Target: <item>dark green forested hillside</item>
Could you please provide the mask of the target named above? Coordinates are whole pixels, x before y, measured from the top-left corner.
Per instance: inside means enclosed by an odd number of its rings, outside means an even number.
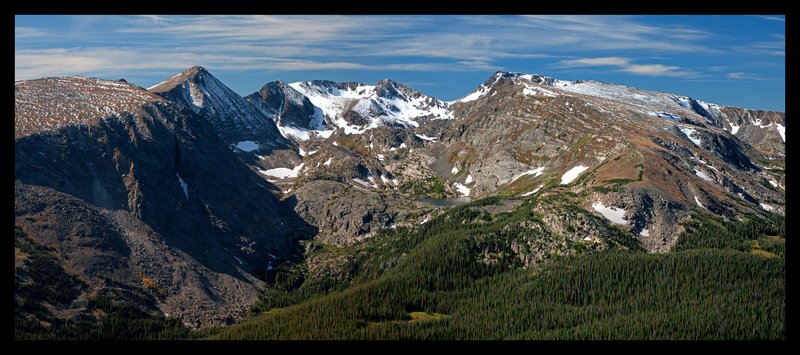
[[[311,277],[307,269],[290,268],[276,278],[280,280],[265,295],[252,318],[231,328],[206,330],[200,334],[215,339],[784,339],[785,300],[783,217],[750,215],[742,221],[721,221],[698,215],[688,224],[673,253],[653,256],[619,242],[619,232],[607,239],[608,247],[596,252],[576,252],[578,243],[571,245],[570,252],[563,253],[538,267],[521,268],[519,260],[508,250],[509,242],[525,232],[512,227],[519,221],[540,223],[527,202],[511,213],[489,214],[478,210],[479,205],[495,203],[496,199],[456,208],[417,229],[386,232],[362,244],[334,252],[360,255],[350,259],[347,278]],[[488,244],[496,253],[490,262],[477,256],[476,250],[486,250]],[[558,238],[551,233],[540,238]]]
[[[316,244],[303,262],[282,264],[266,276],[269,284],[247,320],[227,328],[212,328],[191,332],[177,321],[154,313],[145,293],[137,304],[126,302],[113,293],[91,296],[81,314],[66,321],[49,312],[46,304],[73,302],[85,287],[83,281],[67,273],[52,252],[36,243],[18,228],[15,235],[18,254],[15,333],[17,339],[172,339],[193,338],[230,339],[785,339],[785,286],[784,217],[770,214],[723,220],[697,214],[685,226],[672,253],[647,255],[625,231],[611,226],[560,196],[565,212],[602,224],[603,238],[597,243],[567,240],[546,227],[536,207],[542,202],[551,205],[558,201],[527,199],[507,210],[498,207],[509,201],[495,197],[454,208],[416,228],[385,229],[372,238],[343,247]],[[526,255],[537,255],[536,262],[525,263]]]

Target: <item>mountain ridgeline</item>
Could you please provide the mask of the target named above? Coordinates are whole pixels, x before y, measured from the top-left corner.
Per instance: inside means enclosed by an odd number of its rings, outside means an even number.
[[[388,79],[372,84],[320,80],[290,83],[275,81],[242,98],[202,67],[193,67],[147,89],[126,82],[80,77],[59,77],[15,82],[15,336],[19,339],[177,339],[201,337],[239,339],[784,339],[784,297],[785,113],[730,107],[682,96],[593,81],[565,81],[534,74],[498,72],[461,99],[445,102]]]

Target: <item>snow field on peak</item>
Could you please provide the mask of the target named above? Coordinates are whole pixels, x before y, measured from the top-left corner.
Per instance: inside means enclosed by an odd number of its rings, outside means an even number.
[[[312,82],[297,82],[288,84],[291,88],[308,98],[311,103],[317,108],[313,120],[319,123],[311,128],[322,128],[322,122],[326,115],[335,126],[343,129],[345,134],[361,134],[368,130],[386,123],[395,123],[408,127],[418,127],[419,123],[413,118],[431,116],[435,119],[452,119],[453,115],[447,104],[434,98],[421,95],[417,97],[410,97],[398,89],[399,95],[391,98],[380,97],[376,91],[376,86],[359,84],[353,89],[341,89],[331,86],[322,87]],[[366,125],[360,126],[350,124],[343,117],[347,109],[361,116],[370,120]]]

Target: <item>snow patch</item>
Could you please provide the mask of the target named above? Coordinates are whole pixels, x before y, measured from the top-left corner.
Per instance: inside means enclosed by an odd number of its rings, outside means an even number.
[[[471,191],[471,189],[466,186],[461,184],[455,181],[454,186],[459,192],[462,196],[469,196]]]
[[[581,165],[574,167],[562,175],[561,180],[561,185],[565,185],[570,183],[574,180],[582,173],[588,169],[588,167]]]
[[[332,158],[328,158],[323,164],[323,165],[327,166],[331,166],[330,165],[332,161]]]
[[[378,188],[374,181],[374,178],[370,177],[369,176],[370,181],[369,182],[358,178],[353,178],[352,180],[357,183],[365,187],[369,187]]]
[[[523,90],[523,94],[527,96],[531,96],[542,95],[548,97],[555,97],[558,95],[557,94],[549,90],[547,90],[542,88],[531,86],[527,86],[526,84],[526,86]]]
[[[251,152],[255,150],[259,149],[260,145],[255,142],[251,141],[240,141],[242,142],[238,142],[235,146],[236,148],[245,152]]]
[[[502,77],[502,76],[497,75],[494,82],[491,85],[487,86],[483,84],[477,89],[468,95],[460,99],[454,102],[470,102],[478,99],[487,94],[490,90]]]
[[[465,181],[465,184],[469,184],[473,182],[473,178],[470,173],[470,175],[468,175]]]
[[[526,175],[534,175],[534,177],[537,177],[543,174],[545,167],[538,167],[535,169],[529,170],[520,174],[516,176],[511,180],[512,182]]]
[[[625,225],[629,223],[624,217],[626,210],[621,208],[611,207],[607,207],[603,205],[603,203],[598,201],[592,204],[593,209],[598,212],[602,214],[605,218],[612,222],[616,224]]]
[[[301,141],[310,140],[310,133],[307,129],[298,128],[290,126],[285,126],[277,125],[278,129],[283,137],[289,139],[293,138]]]
[[[774,209],[774,207],[763,203],[759,203],[760,207],[765,210],[768,211],[773,211]]]
[[[699,200],[697,196],[694,196],[695,201],[698,206],[707,211],[709,211]]]
[[[454,166],[451,170],[451,174],[456,174],[460,171],[459,170],[458,168]]]
[[[648,112],[649,115],[678,122],[679,122],[683,121],[681,117],[667,112]]]
[[[699,138],[695,136],[697,131],[693,128],[685,127],[679,127],[679,128],[689,140],[691,140],[693,144],[699,147],[700,147],[702,142]]]
[[[685,108],[690,109],[691,109],[691,105],[689,99],[686,97],[678,97],[676,98],[679,104]]]
[[[731,127],[730,133],[733,135],[736,135],[738,131],[741,126],[737,125],[735,125],[729,122],[729,124]]]
[[[776,128],[782,139],[785,144],[785,126],[781,124],[776,124]]]
[[[334,146],[340,146],[337,144],[339,143],[335,141],[331,144]]]
[[[703,171],[699,169],[695,168],[694,170],[695,174],[696,175],[704,180],[711,182],[714,182],[714,180],[710,177]]]
[[[237,257],[235,256],[233,256],[240,265],[244,265],[243,261]]]
[[[202,91],[198,89],[194,83],[190,81],[189,84],[190,94],[192,102],[193,105],[198,108],[202,108],[204,105],[204,96]]]
[[[297,177],[299,172],[303,167],[305,163],[301,163],[301,164],[297,166],[292,169],[286,168],[276,168],[265,170],[259,170],[258,172],[265,175],[278,178],[280,179],[291,178]]]
[[[768,181],[773,187],[777,188],[779,186],[777,182],[772,180],[768,180]]]
[[[641,231],[640,231],[639,235],[642,236],[649,236],[649,230],[646,228],[645,228]]]
[[[430,141],[436,141],[436,138],[427,136],[426,135],[416,134],[414,135],[423,140]]]
[[[178,179],[178,181],[184,192],[186,198],[189,199],[188,192],[188,184],[182,179],[180,175],[176,172],[176,175]]]
[[[529,196],[534,194],[538,192],[544,185],[541,185],[535,189],[534,190],[521,195],[523,197]]]

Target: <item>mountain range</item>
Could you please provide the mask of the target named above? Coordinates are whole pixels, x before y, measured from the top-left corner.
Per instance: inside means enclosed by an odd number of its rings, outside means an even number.
[[[386,78],[374,84],[320,80],[290,83],[274,80],[248,96],[240,96],[202,67],[192,67],[147,89],[125,82],[73,76],[15,81],[15,267],[18,334],[41,334],[46,327],[102,323],[110,304],[133,307],[191,328],[233,324],[245,317],[254,304],[264,304],[277,283],[296,291],[317,278],[352,286],[364,275],[387,275],[403,265],[410,250],[394,249],[380,262],[369,247],[394,231],[431,229],[465,210],[475,212],[462,225],[498,224],[495,233],[521,231],[509,240],[470,244],[469,255],[482,264],[513,262],[520,269],[541,270],[555,258],[621,249],[661,255],[679,250],[682,238],[698,220],[737,221],[785,214],[785,113],[720,105],[681,95],[656,92],[595,81],[565,81],[535,74],[498,72],[462,98],[448,103]],[[55,292],[41,273],[44,264],[60,283],[62,292]]]

